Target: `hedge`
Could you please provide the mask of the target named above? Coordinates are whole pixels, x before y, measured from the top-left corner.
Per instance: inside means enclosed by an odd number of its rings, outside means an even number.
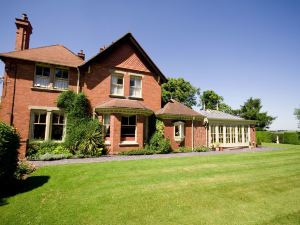
[[[285,132],[283,135],[283,143],[288,144],[299,144],[299,140],[298,133],[296,132]]]
[[[261,131],[256,131],[256,137],[257,143],[265,142],[268,143],[276,143],[277,139],[277,137],[278,135],[279,143],[290,144],[300,144],[299,132],[282,132],[284,133],[279,132]]]
[[[256,137],[257,141],[259,140],[261,142],[271,143],[273,138],[273,134],[271,132],[267,131],[256,131]]]
[[[0,122],[0,183],[5,182],[9,182],[13,180],[14,178],[14,173],[16,172],[18,160],[18,149],[20,145],[20,137],[16,130],[13,127],[9,126],[2,122]]]

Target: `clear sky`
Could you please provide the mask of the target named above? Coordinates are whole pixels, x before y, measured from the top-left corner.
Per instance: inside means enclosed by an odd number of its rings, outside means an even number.
[[[109,44],[126,33],[131,32],[157,65],[167,77],[183,77],[202,90],[212,89],[224,97],[226,103],[234,108],[238,108],[242,104],[250,97],[262,98],[263,110],[277,117],[270,129],[297,129],[297,122],[293,114],[294,108],[300,107],[300,1],[280,0],[239,0],[175,1],[152,0],[146,1],[116,1],[112,0],[102,1],[63,1],[59,0],[43,1],[1,1],[0,28],[0,52],[13,51],[15,42],[15,30],[14,19],[23,13],[27,13],[33,27],[33,33],[31,37],[30,47],[36,47],[54,44],[62,44],[77,53],[82,48],[88,58],[96,54],[101,46]],[[3,74],[4,63],[0,63],[0,74]]]

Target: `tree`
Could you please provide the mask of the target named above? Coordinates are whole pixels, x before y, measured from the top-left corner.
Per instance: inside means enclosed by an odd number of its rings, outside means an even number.
[[[191,83],[187,81],[182,78],[169,78],[167,83],[162,84],[162,98],[163,104],[166,104],[170,99],[174,99],[178,101],[191,108],[191,107],[196,105],[197,103],[197,97],[200,93],[200,89],[193,86],[192,85]]]
[[[264,130],[270,126],[271,124],[276,118],[268,115],[267,112],[260,112],[260,111],[262,107],[261,100],[258,98],[253,98],[251,97],[242,105],[240,110],[239,111],[239,116],[240,116],[245,119],[250,120],[256,120],[257,122],[256,126],[257,130]]]
[[[208,91],[204,91],[200,97],[202,108],[203,109],[208,109],[217,110],[219,105],[224,101],[223,97],[219,95],[212,90],[206,90]],[[224,107],[225,108],[226,108],[225,104]]]
[[[300,127],[300,108],[296,108],[294,112],[294,114],[299,122],[298,125],[299,129]]]

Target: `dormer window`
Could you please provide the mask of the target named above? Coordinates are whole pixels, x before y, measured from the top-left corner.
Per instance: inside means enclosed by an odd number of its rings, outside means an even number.
[[[34,85],[36,87],[48,88],[50,84],[50,67],[42,66],[36,66],[35,74]]]
[[[124,89],[123,74],[113,74],[111,77],[111,93],[112,95],[116,95],[123,96],[124,94]]]
[[[178,121],[180,122],[175,122],[174,125],[174,140],[177,142],[181,142],[183,141],[185,136],[184,135],[184,122]]]
[[[57,68],[55,69],[55,73],[54,88],[57,89],[67,89],[68,87],[68,81],[69,83],[68,76],[68,70],[59,68]]]
[[[131,76],[130,79],[130,97],[135,97],[139,98],[142,97],[142,77],[138,76]]]

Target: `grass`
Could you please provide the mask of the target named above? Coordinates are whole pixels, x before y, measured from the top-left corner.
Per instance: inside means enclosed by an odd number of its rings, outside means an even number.
[[[300,224],[300,146],[286,145],[279,145],[288,149],[278,151],[229,154],[148,160],[128,161],[69,165],[49,166],[38,169],[23,185],[23,192],[7,198],[0,201],[0,224],[10,225],[21,224],[46,224],[82,224],[151,224],[155,225],[184,224]]]

